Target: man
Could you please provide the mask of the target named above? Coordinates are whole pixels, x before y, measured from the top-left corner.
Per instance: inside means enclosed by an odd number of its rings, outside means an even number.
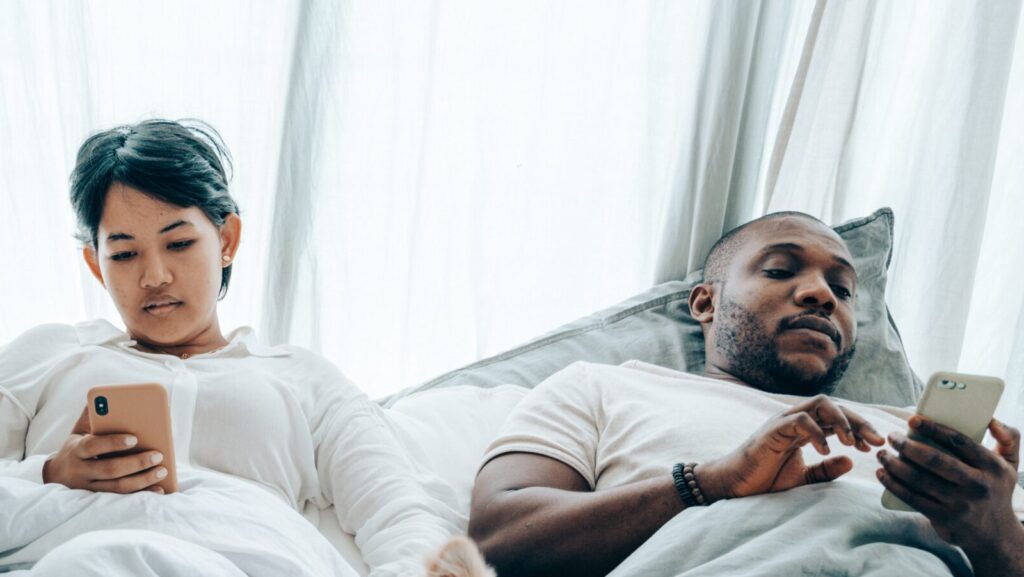
[[[908,412],[843,402],[828,397],[854,354],[856,338],[854,305],[857,279],[847,247],[835,232],[815,218],[799,213],[774,213],[737,228],[715,244],[705,263],[705,279],[690,293],[689,308],[704,330],[707,375],[691,375],[634,362],[618,367],[576,363],[542,383],[517,407],[488,451],[475,484],[469,531],[500,575],[606,575],[685,508],[812,485],[867,476],[859,486],[882,492],[877,481],[923,513],[941,538],[964,549],[977,576],[1024,575],[1024,531],[1011,506],[1018,462],[1019,432],[994,420],[989,427],[998,447],[992,451],[919,416],[909,419],[915,430],[952,450],[957,459],[904,436]],[[886,433],[896,454],[881,449],[874,458],[870,448],[883,446]],[[813,465],[813,450],[826,458]]]

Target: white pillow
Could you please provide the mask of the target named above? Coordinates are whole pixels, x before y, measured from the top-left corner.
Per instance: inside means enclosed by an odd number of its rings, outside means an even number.
[[[403,398],[386,411],[400,440],[404,443],[419,465],[434,473],[453,488],[456,502],[449,504],[468,518],[471,492],[476,473],[485,450],[497,433],[508,414],[530,390],[516,385],[502,385],[494,388],[484,388],[473,386],[456,386],[424,391]]]

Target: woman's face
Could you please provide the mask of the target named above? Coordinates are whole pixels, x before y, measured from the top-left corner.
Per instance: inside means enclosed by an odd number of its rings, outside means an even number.
[[[216,308],[223,268],[229,265],[237,247],[240,224],[237,215],[231,215],[221,228],[216,227],[198,207],[183,208],[156,200],[131,187],[115,182],[108,191],[98,231],[96,249],[85,248],[85,258],[93,273],[109,292],[130,335],[143,343],[167,346],[179,346],[223,340],[217,319]]]

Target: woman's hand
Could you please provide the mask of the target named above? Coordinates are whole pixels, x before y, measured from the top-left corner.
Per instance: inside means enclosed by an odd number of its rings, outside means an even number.
[[[1022,531],[1011,504],[1012,494],[1017,483],[1020,445],[1020,432],[994,419],[989,423],[989,430],[997,443],[995,451],[989,449],[958,432],[919,415],[910,418],[911,429],[922,437],[948,450],[948,454],[924,442],[899,434],[890,434],[890,442],[899,455],[879,451],[878,458],[883,468],[878,470],[879,479],[891,492],[927,517],[936,531],[943,539],[966,550],[990,550]]]
[[[733,498],[782,491],[807,484],[831,481],[850,471],[853,465],[848,457],[833,457],[809,467],[804,463],[801,448],[812,443],[821,455],[830,454],[827,438],[834,435],[844,444],[866,452],[871,450],[869,445],[883,446],[884,440],[867,421],[852,411],[838,405],[824,395],[819,395],[769,420],[739,448],[723,458],[700,465],[696,471],[703,493],[710,502],[722,498]]]
[[[147,451],[135,454],[99,459],[103,455],[130,450],[137,444],[135,436],[125,434],[93,435],[89,433],[88,414],[84,408],[70,435],[56,455],[45,463],[43,470],[43,483],[58,483],[74,489],[120,493],[129,493],[146,490],[163,494],[163,488],[153,486],[167,476],[167,470],[163,467],[156,467],[164,458],[158,451]]]

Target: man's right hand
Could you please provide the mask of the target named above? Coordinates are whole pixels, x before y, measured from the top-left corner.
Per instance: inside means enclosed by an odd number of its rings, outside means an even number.
[[[832,457],[810,467],[804,463],[801,447],[811,443],[822,456],[830,453],[827,438],[835,434],[843,444],[854,447],[863,452],[870,452],[870,445],[883,446],[884,440],[867,421],[852,411],[838,405],[824,395],[819,395],[769,420],[735,451],[719,459],[702,464],[695,470],[704,495],[711,502],[724,498],[733,498],[782,491],[808,484],[831,481],[850,471],[853,463],[846,457]]]
[[[156,451],[147,451],[129,455],[99,459],[102,455],[130,450],[138,443],[135,436],[124,434],[94,435],[90,432],[87,409],[84,409],[71,434],[54,457],[46,461],[43,468],[43,483],[58,483],[74,489],[120,493],[131,493],[143,490],[163,493],[163,489],[154,485],[166,477],[167,472],[164,467],[156,467],[162,460],[162,455]]]

